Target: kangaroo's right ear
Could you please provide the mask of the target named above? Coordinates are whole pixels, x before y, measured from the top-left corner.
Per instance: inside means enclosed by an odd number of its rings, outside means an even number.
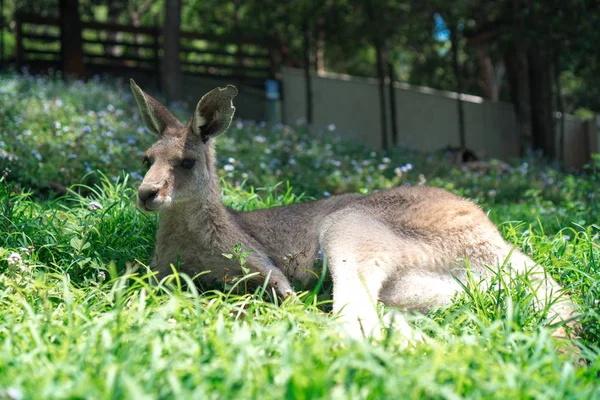
[[[130,84],[132,92],[136,101],[142,117],[142,119],[147,128],[158,136],[162,136],[167,127],[181,128],[183,126],[179,120],[165,107],[162,104],[146,93],[137,85],[133,79],[130,79]]]
[[[222,134],[230,125],[236,109],[233,105],[233,99],[238,95],[238,91],[236,87],[232,85],[228,85],[224,88],[217,88],[204,95],[199,102],[190,122],[193,134],[205,143],[210,139]]]

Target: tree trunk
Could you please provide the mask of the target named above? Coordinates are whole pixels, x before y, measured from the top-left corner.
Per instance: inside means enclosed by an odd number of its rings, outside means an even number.
[[[466,148],[466,138],[464,116],[464,105],[462,99],[463,87],[462,76],[458,59],[458,37],[457,32],[458,28],[454,23],[450,27],[450,37],[452,52],[452,63],[456,81],[456,90],[458,94],[457,104],[459,139],[460,148]]]
[[[533,147],[536,149],[541,149],[546,157],[552,159],[556,159],[556,153],[555,132],[553,119],[552,82],[552,61],[549,52],[539,46],[531,47],[528,55],[529,67],[530,100],[532,116],[532,129]]]
[[[325,57],[325,21],[321,16],[317,25],[317,35],[315,57],[315,61],[317,73],[321,74],[325,72],[324,55]]]
[[[64,75],[82,79],[86,79],[86,70],[84,62],[84,58],[81,34],[81,21],[79,13],[79,7],[78,0],[59,0],[60,23],[61,33],[61,49],[62,67]]]
[[[180,56],[180,36],[181,14],[181,0],[165,0],[165,23],[163,31],[163,62],[164,84],[166,98],[168,103],[182,98],[182,76]]]
[[[489,52],[489,47],[487,43],[477,46],[477,56],[480,72],[482,93],[484,98],[489,100],[496,101],[499,99],[500,88],[504,72],[504,65],[501,61],[495,70]]]
[[[532,135],[532,114],[530,98],[529,74],[526,47],[522,43],[515,41],[510,49],[505,53],[504,57],[511,98],[516,116],[520,154],[524,155],[531,149],[533,144]]]
[[[303,58],[305,77],[305,86],[306,94],[305,92],[306,104],[306,116],[308,124],[313,124],[313,98],[311,76],[310,72],[311,70],[311,65],[310,44],[311,40],[309,27],[307,20],[303,25]]]
[[[564,166],[565,160],[565,153],[564,155],[565,147],[565,118],[564,104],[561,87],[560,80],[560,55],[557,53],[555,53],[554,62],[554,81],[556,97],[556,109],[558,113],[558,117],[560,118],[559,133],[559,147],[557,156]]]
[[[387,115],[385,97],[386,76],[385,67],[387,64],[386,60],[387,56],[383,43],[376,41],[375,45],[376,49],[377,65],[377,74],[379,82],[380,115],[381,135],[381,139],[382,148],[386,151],[389,147],[388,140],[387,119]]]

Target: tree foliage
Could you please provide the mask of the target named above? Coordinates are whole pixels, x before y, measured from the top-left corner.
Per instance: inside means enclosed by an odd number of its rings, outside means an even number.
[[[597,22],[600,18],[600,7],[597,0],[502,0],[491,2],[481,0],[433,1],[399,0],[234,0],[230,1],[206,0],[182,0],[181,29],[221,36],[251,38],[267,41],[278,49],[283,64],[296,67],[307,65],[313,69],[365,76],[376,76],[378,47],[385,50],[385,57],[394,68],[398,79],[414,84],[446,90],[459,90],[493,100],[512,101],[522,123],[523,148],[540,147],[549,152],[542,136],[548,135],[552,110],[558,108],[583,115],[590,115],[589,110],[600,110],[600,58],[594,56],[600,37]],[[164,23],[164,0],[79,0],[82,18],[143,25]],[[8,0],[6,13],[18,9],[31,10],[48,15],[55,14],[55,0]],[[453,48],[451,40],[454,36],[456,40]]]

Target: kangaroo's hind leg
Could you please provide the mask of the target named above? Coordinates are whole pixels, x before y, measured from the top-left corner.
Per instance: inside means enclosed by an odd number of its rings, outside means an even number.
[[[328,266],[333,280],[333,311],[340,316],[340,320],[348,334],[353,337],[372,336],[379,336],[381,332],[377,308],[377,303],[382,288],[391,275],[397,270],[407,249],[403,241],[384,224],[365,214],[351,210],[346,210],[332,215],[322,224],[320,235],[320,244],[327,257]]]
[[[573,338],[578,327],[577,319],[579,315],[576,304],[564,293],[564,289],[545,271],[543,267],[537,264],[530,258],[517,249],[510,254],[510,262],[512,267],[512,271],[520,273],[527,273],[532,285],[536,292],[538,306],[542,308],[548,306],[548,317],[552,323],[557,323],[564,322],[567,326],[560,326],[552,331],[552,335],[556,338]]]

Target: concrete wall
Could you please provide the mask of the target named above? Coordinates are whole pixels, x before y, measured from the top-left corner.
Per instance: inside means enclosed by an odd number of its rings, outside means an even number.
[[[253,87],[246,86],[233,80],[205,77],[200,77],[192,75],[184,75],[183,80],[183,96],[185,101],[188,102],[191,108],[195,107],[201,97],[209,91],[217,87],[224,87],[228,84],[236,85],[239,91],[235,101],[236,111],[236,118],[259,121],[265,120],[265,97],[264,90]],[[151,74],[138,72],[129,76],[135,79],[138,84],[145,90],[155,93],[158,91],[156,76]]]
[[[378,89],[377,79],[351,77],[346,75],[329,74],[325,76],[312,76],[314,125],[324,127],[332,123],[336,125],[336,131],[363,141],[368,147],[382,147]],[[448,145],[459,146],[459,135],[456,93],[395,83],[397,125],[399,143],[424,151],[434,151]],[[516,121],[512,105],[508,103],[485,101],[479,96],[463,95],[465,118],[466,145],[484,157],[508,159],[519,155]],[[184,96],[193,108],[202,95],[216,87],[223,87],[228,83],[236,84],[240,92],[235,102],[237,118],[265,121],[266,103],[264,90],[221,79],[184,75]],[[600,117],[595,121],[585,121],[570,115],[565,115],[565,167],[570,168],[580,168],[591,159],[590,154],[599,151]],[[304,73],[301,69],[282,68],[282,118],[284,123],[295,124],[297,120],[306,117],[305,86]],[[145,89],[155,89],[156,79],[152,75],[135,76],[136,81]],[[389,98],[386,90],[386,106],[388,117],[388,143],[392,143],[391,136]],[[556,118],[556,145],[560,147],[560,119]]]
[[[313,111],[314,125],[319,126],[326,126],[333,122],[336,126],[337,130],[362,140],[369,146],[381,147],[379,109],[376,85],[374,81],[367,79],[332,79],[313,77],[313,98],[314,104]],[[287,124],[293,124],[299,119],[306,117],[305,83],[302,70],[287,68],[282,68],[282,92],[283,96],[282,117],[283,122]]]
[[[184,75],[183,93],[185,100],[189,102],[192,107],[196,105],[202,96],[209,91],[217,87],[224,87],[228,84],[233,84],[238,88],[239,93],[235,100],[235,104],[236,110],[235,117],[248,120],[261,121],[265,120],[265,95],[264,90],[243,85],[234,81],[204,77],[199,77],[188,75]]]
[[[583,166],[591,161],[591,153],[595,153],[599,152],[598,143],[598,131],[595,121],[586,121],[571,115],[564,115],[565,121],[564,156],[564,164],[567,169],[581,169]],[[560,119],[556,118],[557,142],[560,141]],[[557,143],[558,149],[561,145]]]
[[[336,125],[337,130],[364,141],[367,146],[382,147],[379,102],[377,80],[336,74],[322,76],[314,75],[312,80],[314,125],[319,126]],[[399,83],[394,83],[399,143],[424,151],[433,151],[448,145],[457,146],[459,142],[457,103],[457,93],[442,91]],[[511,103],[486,101],[477,96],[463,95],[465,122],[466,145],[484,157],[506,159],[519,155],[516,119]],[[565,159],[567,167],[578,168],[588,161],[590,152],[598,152],[595,123],[589,123],[568,114],[565,118]],[[303,70],[284,68],[282,72],[283,98],[283,123],[293,124],[297,119],[306,117],[305,84]],[[389,120],[389,97],[386,91],[386,105]]]

